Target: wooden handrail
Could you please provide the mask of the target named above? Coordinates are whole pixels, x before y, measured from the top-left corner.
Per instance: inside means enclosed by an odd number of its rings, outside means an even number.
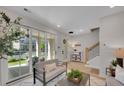
[[[87,49],[90,51],[96,47],[99,46],[99,42],[96,43]]]
[[[87,64],[88,58],[89,57],[88,52],[89,52],[88,48],[85,48],[83,53],[84,55],[83,56],[83,60],[85,64]]]
[[[83,58],[84,63],[87,64],[87,63],[89,56],[89,52],[93,50],[91,49],[93,49],[98,46],[99,46],[99,42],[96,43],[90,47],[88,48],[86,47],[83,52],[84,53]]]

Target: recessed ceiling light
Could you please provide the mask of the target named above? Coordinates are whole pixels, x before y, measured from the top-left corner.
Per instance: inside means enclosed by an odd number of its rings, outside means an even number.
[[[73,34],[73,31],[70,31],[69,34]]]
[[[80,32],[84,31],[82,30],[84,29],[80,29]]]
[[[114,8],[116,6],[110,6],[110,8]]]
[[[24,11],[30,13],[32,12],[26,8],[24,8]]]
[[[58,28],[62,26],[58,25],[57,25]]]

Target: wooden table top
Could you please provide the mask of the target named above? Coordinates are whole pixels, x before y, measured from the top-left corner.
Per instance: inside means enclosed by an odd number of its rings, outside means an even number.
[[[91,75],[92,76],[100,78],[105,80],[105,77],[101,76],[100,77],[99,70],[99,69],[87,66],[85,64],[77,62],[68,62],[68,67],[67,68],[69,72],[71,69],[76,69],[80,70],[80,71]]]

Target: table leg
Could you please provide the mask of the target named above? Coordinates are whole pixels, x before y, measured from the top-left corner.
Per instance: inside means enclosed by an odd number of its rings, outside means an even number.
[[[90,74],[89,76],[89,87],[90,85]]]

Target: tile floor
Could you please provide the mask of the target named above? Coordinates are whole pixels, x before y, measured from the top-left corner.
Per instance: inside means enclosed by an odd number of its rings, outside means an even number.
[[[10,86],[42,86],[43,84],[37,80],[35,85],[33,83],[33,79],[31,75],[30,77],[28,77],[24,79],[8,85]],[[104,80],[94,77],[91,76],[90,80],[91,84],[91,86],[105,86],[105,80]],[[65,73],[63,73],[63,74],[59,76],[47,84],[47,86],[55,86],[55,85],[57,82],[65,77]],[[88,83],[87,81],[87,85],[88,87]]]

